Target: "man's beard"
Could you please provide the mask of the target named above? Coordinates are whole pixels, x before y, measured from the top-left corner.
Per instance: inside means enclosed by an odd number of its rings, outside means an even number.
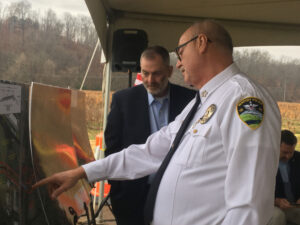
[[[154,96],[160,95],[164,92],[165,92],[168,86],[168,79],[166,78],[167,79],[163,80],[161,85],[156,85],[152,87],[148,87],[145,85],[144,85],[148,92]]]

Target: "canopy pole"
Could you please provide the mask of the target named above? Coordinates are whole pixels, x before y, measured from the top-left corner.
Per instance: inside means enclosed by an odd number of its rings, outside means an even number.
[[[99,39],[98,39],[95,47],[91,58],[89,63],[84,77],[79,90],[82,90],[84,84],[87,76],[90,69],[91,64],[93,60],[97,49],[100,43]]]
[[[111,76],[110,64],[109,60],[105,65],[103,76],[103,86],[102,93],[104,105],[103,114],[103,121],[102,126],[104,132],[107,122],[107,117],[109,109],[110,97]],[[101,181],[100,183],[99,194],[99,198],[97,202],[98,209],[99,207],[101,202],[102,202],[104,194],[104,185],[105,181]],[[100,222],[101,225],[103,221],[102,217],[103,219],[102,210],[97,217],[97,222]],[[96,159],[96,160],[104,158],[104,151],[100,151],[100,153]],[[105,143],[105,139],[103,137],[102,145],[103,143],[103,149],[107,148],[106,147]]]

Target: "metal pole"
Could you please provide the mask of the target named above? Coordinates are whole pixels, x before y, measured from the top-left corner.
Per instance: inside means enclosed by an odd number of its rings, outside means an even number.
[[[111,77],[110,62],[107,62],[105,66],[104,75],[106,76],[103,76],[104,90],[102,90],[104,103],[103,116],[103,124],[102,126],[104,131],[106,126],[107,121],[107,117],[109,109],[110,95]],[[97,203],[98,208],[100,204],[103,199],[104,193],[104,182],[106,181],[101,181],[100,183],[98,205]],[[102,217],[103,217],[102,212],[100,212],[98,217],[97,218],[97,223],[101,223],[100,224],[103,222]],[[104,158],[104,151],[100,151],[99,158],[96,160],[103,158]],[[105,140],[104,138],[102,143],[103,145],[103,149],[107,148],[106,147],[105,144]]]
[[[84,84],[90,68],[92,62],[96,52],[97,48],[98,47],[100,43],[99,39],[98,39],[95,47],[91,58],[89,63],[84,77],[80,87],[80,90],[82,90]]]
[[[128,69],[128,73],[129,77],[128,82],[129,80],[128,87],[130,87],[132,86],[132,73],[131,69]]]
[[[284,87],[283,100],[285,103],[286,99],[286,75],[285,73],[284,82]]]
[[[109,109],[110,97],[111,79],[111,75],[110,62],[107,62],[106,67],[105,87],[104,94],[104,102],[103,119],[103,130],[105,130],[107,122],[107,117]],[[107,148],[106,147],[105,141],[103,138],[103,149]],[[104,157],[104,154],[103,155]]]

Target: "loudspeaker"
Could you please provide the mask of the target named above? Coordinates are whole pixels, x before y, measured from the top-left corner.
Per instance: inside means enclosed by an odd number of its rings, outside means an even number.
[[[144,49],[147,48],[148,41],[146,32],[144,30],[134,29],[120,29],[115,31],[113,35],[112,56],[112,72],[118,72],[120,71],[127,72],[130,68],[131,72],[140,72],[140,56]]]

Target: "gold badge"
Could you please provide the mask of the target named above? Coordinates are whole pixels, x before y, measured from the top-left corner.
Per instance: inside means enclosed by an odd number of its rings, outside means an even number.
[[[199,120],[199,122],[202,124],[204,124],[208,122],[211,117],[212,117],[216,110],[216,106],[217,105],[213,104],[211,105],[210,105],[203,116],[203,118],[202,116]]]

